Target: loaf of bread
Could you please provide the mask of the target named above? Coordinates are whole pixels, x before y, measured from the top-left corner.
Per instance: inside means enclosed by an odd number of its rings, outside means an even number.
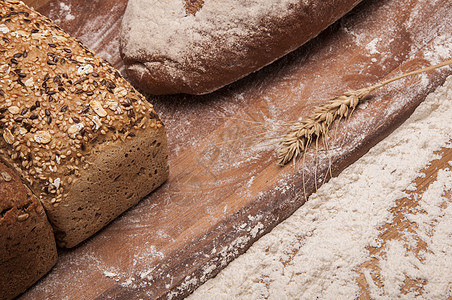
[[[54,230],[58,246],[73,247],[90,236],[163,183],[168,176],[166,131],[163,124],[151,105],[108,63],[88,50],[79,42],[64,32],[51,21],[18,1],[0,0],[0,31],[2,35],[0,42],[0,158],[15,170],[43,204]]]
[[[315,36],[358,4],[361,0],[332,0],[328,1],[316,0],[230,0],[226,1],[212,0],[130,0],[123,19],[121,31],[121,54],[125,63],[127,74],[134,83],[143,90],[155,94],[171,94],[178,93],[203,94],[211,92],[237,80],[267,65],[297,48]]]
[[[24,291],[52,268],[57,260],[57,252],[53,232],[40,202],[22,182],[18,175],[11,169],[0,162],[0,300],[12,299]]]

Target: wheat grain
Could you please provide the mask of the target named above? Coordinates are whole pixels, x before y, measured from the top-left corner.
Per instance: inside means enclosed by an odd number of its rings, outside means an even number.
[[[278,155],[278,164],[283,166],[294,159],[305,153],[313,141],[318,141],[319,138],[327,136],[330,126],[335,120],[349,117],[353,112],[358,104],[372,92],[390,83],[406,77],[426,72],[452,64],[452,58],[439,64],[425,68],[406,73],[390,79],[381,82],[375,85],[353,91],[349,91],[340,96],[329,99],[327,103],[315,108],[313,113],[305,119],[300,121],[296,122],[287,129],[283,135],[279,144]]]

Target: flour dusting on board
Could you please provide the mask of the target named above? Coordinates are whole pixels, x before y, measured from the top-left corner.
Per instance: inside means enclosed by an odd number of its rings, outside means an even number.
[[[406,196],[406,189],[428,163],[435,158],[434,151],[444,147],[451,147],[452,129],[450,122],[452,118],[452,77],[449,77],[445,85],[429,96],[406,123],[340,175],[321,187],[296,213],[254,244],[246,253],[234,261],[216,277],[197,289],[189,299],[205,299],[211,297],[223,299],[230,298],[277,299],[282,297],[314,299],[318,297],[325,299],[358,295],[360,291],[357,281],[358,273],[354,271],[369,258],[368,246],[379,247],[382,242],[379,238],[379,228],[393,218],[389,210],[395,206],[395,201]],[[370,271],[364,271],[372,297],[376,298],[401,297],[400,285],[410,275],[425,282],[423,296],[429,298],[443,298],[450,294],[451,275],[450,270],[452,240],[451,235],[452,206],[443,194],[451,191],[452,170],[447,169],[440,171],[437,179],[422,196],[419,211],[410,212],[407,217],[418,225],[417,235],[428,247],[418,258],[407,252],[404,241],[392,240],[387,246],[384,256],[380,257],[381,274],[385,287],[381,288],[373,279]],[[415,240],[413,236],[406,234],[406,239]],[[394,265],[391,260],[398,260]]]
[[[368,279],[372,284],[369,290],[373,299],[394,298],[400,297],[400,291],[403,287],[407,278],[419,282],[425,282],[422,293],[425,298],[434,299],[440,299],[452,294],[452,273],[446,271],[452,269],[452,202],[444,195],[452,192],[452,172],[449,168],[438,172],[437,181],[431,184],[427,190],[421,195],[416,195],[420,199],[417,207],[411,212],[406,214],[406,218],[415,225],[415,233],[402,230],[400,240],[389,240],[381,255],[376,256],[379,261],[381,288],[372,279]],[[423,249],[416,253],[407,249],[416,249],[420,243],[418,237],[427,244],[427,249]],[[407,291],[405,298],[413,298],[420,295],[419,290]]]
[[[65,20],[70,21],[75,19],[75,16],[71,14],[71,7],[68,5],[62,2],[60,4],[60,10],[61,10],[63,15],[65,16]]]
[[[123,7],[121,4],[116,4],[108,14],[99,14],[92,18],[82,20],[84,25],[77,29],[77,38],[86,46],[91,50],[95,51],[100,56],[109,62],[113,63],[120,57],[119,52],[119,37],[116,33],[118,29],[120,21],[112,18],[111,14],[120,14]],[[80,15],[79,7],[73,7],[70,1],[62,1],[57,4],[52,3],[49,5],[57,7],[50,11],[49,17],[57,24],[63,28],[70,25],[79,20],[75,20],[75,15]]]
[[[430,62],[435,63],[445,60],[451,57],[452,53],[452,36],[446,37],[448,36],[440,36],[434,40],[434,48],[430,51],[425,54],[425,56]]]
[[[56,5],[57,9],[56,8],[53,15],[52,13],[52,19],[55,23],[60,24],[64,21],[71,21],[75,20],[75,16],[72,13],[72,8],[71,4],[66,3],[62,1],[58,3],[58,5],[52,3],[51,5]]]

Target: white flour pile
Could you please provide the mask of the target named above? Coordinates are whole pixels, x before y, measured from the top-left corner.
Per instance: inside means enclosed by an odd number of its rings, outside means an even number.
[[[412,181],[422,175],[421,171],[433,160],[438,158],[433,152],[443,147],[452,148],[452,75],[445,84],[425,100],[407,122],[339,176],[323,186],[292,216],[254,244],[246,253],[235,260],[215,278],[207,282],[192,294],[189,299],[301,299],[348,299],[358,296],[363,292],[356,281],[359,275],[356,271],[362,264],[371,260],[366,246],[380,247],[384,242],[379,238],[379,228],[386,223],[391,223],[394,216],[389,210],[396,205],[396,200],[407,197],[409,191],[414,189]],[[449,167],[440,171],[436,181],[421,195],[415,195],[420,200],[416,209],[406,213],[405,217],[416,224],[414,232],[404,231],[399,233],[400,238],[389,240],[376,257],[380,270],[377,275],[373,269],[362,269],[370,297],[376,299],[413,298],[417,296],[427,299],[445,299],[452,294],[452,206],[450,202],[452,190],[452,160]],[[421,287],[410,289],[403,288],[407,280],[422,283]],[[426,250],[414,251],[420,243],[426,245]]]

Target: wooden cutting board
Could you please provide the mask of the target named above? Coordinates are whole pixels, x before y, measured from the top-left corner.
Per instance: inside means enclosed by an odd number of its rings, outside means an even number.
[[[93,237],[75,249],[61,250],[58,263],[51,272],[23,295],[21,299],[108,298],[126,299],[180,297],[189,293],[203,282],[217,273],[233,259],[242,253],[256,240],[283,220],[304,203],[307,196],[328,179],[328,166],[332,165],[332,174],[336,175],[392,131],[408,117],[420,102],[452,73],[450,67],[400,81],[378,91],[356,110],[351,118],[342,122],[331,134],[327,148],[321,143],[309,151],[305,161],[283,167],[277,167],[274,142],[276,124],[289,122],[306,116],[326,99],[348,90],[361,88],[402,73],[446,60],[451,55],[452,25],[452,2],[448,0],[426,1],[402,0],[365,0],[349,14],[312,41],[271,65],[217,92],[203,96],[189,96],[185,95],[148,97],[164,120],[168,131],[170,153],[170,178],[164,185]],[[26,1],[121,70],[122,66],[118,49],[118,31],[127,0],[92,1],[88,0],[30,0]]]

